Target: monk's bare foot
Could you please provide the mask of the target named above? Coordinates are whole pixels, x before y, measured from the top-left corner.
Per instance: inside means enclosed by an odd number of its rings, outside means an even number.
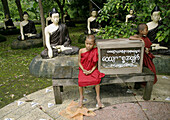
[[[97,108],[103,108],[103,104],[101,102],[100,97],[97,97],[96,95],[97,104]]]
[[[79,104],[80,109],[83,105],[83,101],[84,97],[80,97]]]

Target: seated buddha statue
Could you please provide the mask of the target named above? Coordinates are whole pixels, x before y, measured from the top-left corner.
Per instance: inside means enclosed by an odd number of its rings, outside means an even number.
[[[148,29],[148,35],[147,35],[153,44],[154,43],[158,43],[158,40],[154,38],[156,38],[156,36],[157,32],[158,34],[159,29],[158,29],[161,25],[160,17],[161,19],[160,14],[161,12],[158,6],[157,6],[152,10],[151,15],[151,19],[152,21],[147,23]]]
[[[169,56],[170,52],[170,49],[169,51],[170,45],[169,41],[168,43],[167,43],[163,41],[158,41],[158,39],[156,39],[157,34],[160,30],[164,30],[159,28],[161,27],[160,26],[162,25],[161,15],[160,17],[161,11],[159,7],[160,6],[155,6],[153,10],[151,12],[151,19],[152,21],[147,23],[148,29],[148,33],[147,35],[150,40],[153,44],[152,46],[152,50],[159,50],[158,53],[161,54],[168,54]]]
[[[87,23],[88,34],[92,34],[98,32],[99,30],[99,26],[100,28],[99,23],[95,20],[97,20],[97,13],[96,9],[93,8],[91,11],[91,17],[88,18]]]
[[[51,19],[53,23],[49,25],[46,27],[45,28],[45,41],[46,49],[41,52],[41,57],[44,59],[48,59],[58,56],[59,54],[70,55],[77,54],[79,50],[79,48],[77,47],[71,46],[71,39],[70,39],[67,27],[65,24],[59,24],[59,12],[54,8],[53,7],[52,13],[52,17]]]
[[[63,17],[63,21],[67,26],[68,27],[75,27],[75,23],[71,20],[70,16],[67,11],[66,11]]]
[[[50,10],[48,16],[46,19],[46,26],[50,25],[51,24],[52,24],[51,18],[51,14],[52,14]]]
[[[133,9],[130,9],[129,13],[130,14],[126,15],[126,22],[125,20],[126,24],[130,21],[132,21],[132,23],[135,22],[136,15],[135,17]]]
[[[33,39],[40,38],[40,34],[37,34],[37,30],[36,30],[34,22],[30,20],[28,20],[29,16],[30,15],[26,12],[23,13],[23,19],[25,19],[21,22],[20,23],[20,30],[21,36],[18,36],[18,40],[20,40]]]
[[[71,19],[70,16],[66,10],[64,17],[63,15],[63,22],[65,23],[70,22]]]
[[[8,14],[6,14],[5,17],[4,21],[5,25],[4,23],[4,29],[16,29],[16,27],[15,27],[11,18],[10,19]]]

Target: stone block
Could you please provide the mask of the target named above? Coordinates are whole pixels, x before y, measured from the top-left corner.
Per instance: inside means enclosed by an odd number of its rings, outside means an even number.
[[[72,66],[56,66],[55,69],[54,73],[53,78],[57,79],[58,78],[71,78],[72,76]]]
[[[50,59],[42,59],[40,55],[39,55],[35,57],[32,61],[29,66],[29,70],[32,76],[33,75],[37,77],[53,78],[51,77],[57,74],[59,74],[59,73],[55,73],[55,71],[56,71],[60,72],[60,75],[56,75],[60,78],[71,78],[72,75],[71,75],[73,71],[72,72],[72,67],[77,66],[78,64],[78,55],[73,55],[65,56],[67,55],[58,56],[54,58]],[[65,71],[66,69],[67,73]]]
[[[170,74],[170,56],[162,55],[155,55],[155,58],[153,60],[156,70],[156,73],[159,74]]]
[[[34,58],[30,64],[29,69],[31,74],[33,74],[38,77],[39,76],[39,72],[42,62],[43,61],[38,61],[34,60],[37,58]]]
[[[76,67],[73,67],[72,78],[78,78],[79,71],[79,67],[78,66],[74,66]]]

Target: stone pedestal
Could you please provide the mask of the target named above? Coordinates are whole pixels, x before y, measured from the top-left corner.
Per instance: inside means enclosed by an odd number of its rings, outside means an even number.
[[[156,73],[159,74],[170,74],[170,56],[168,55],[155,55],[155,58],[153,60],[156,70]]]
[[[5,30],[1,29],[0,32],[0,34],[5,35],[11,35],[20,34],[20,29],[7,29]]]
[[[52,76],[58,76],[59,78],[63,78],[63,75],[66,79],[68,75],[69,78],[71,74],[72,75],[71,69],[75,66],[78,66],[78,55],[67,55],[69,56],[64,55],[58,56],[54,58],[50,59],[42,59],[40,55],[39,55],[35,57],[30,64],[29,68],[30,72],[33,76],[40,77],[52,78]],[[78,76],[78,73],[77,74]]]
[[[11,48],[14,49],[26,49],[36,47],[42,47],[43,45],[43,41],[40,37],[40,39],[30,39],[21,41],[17,40],[14,40],[11,45]]]

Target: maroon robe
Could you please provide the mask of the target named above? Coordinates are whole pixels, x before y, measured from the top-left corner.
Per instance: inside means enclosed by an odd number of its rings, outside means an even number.
[[[95,85],[99,84],[101,80],[101,78],[105,76],[105,74],[99,72],[97,66],[96,68],[91,74],[87,75],[84,74],[82,69],[79,67],[78,83],[80,87],[86,86]],[[81,54],[81,64],[85,70],[88,70],[86,71],[90,70],[97,64],[98,60],[98,53],[97,48],[94,48],[91,50]]]
[[[149,51],[148,55],[145,51],[144,53],[144,57],[143,62],[144,66],[148,67],[155,75],[154,81],[154,85],[157,81],[156,70],[153,62],[152,59],[156,57]],[[142,38],[145,43],[145,48],[150,48],[152,44],[152,43],[148,37],[142,37]]]

